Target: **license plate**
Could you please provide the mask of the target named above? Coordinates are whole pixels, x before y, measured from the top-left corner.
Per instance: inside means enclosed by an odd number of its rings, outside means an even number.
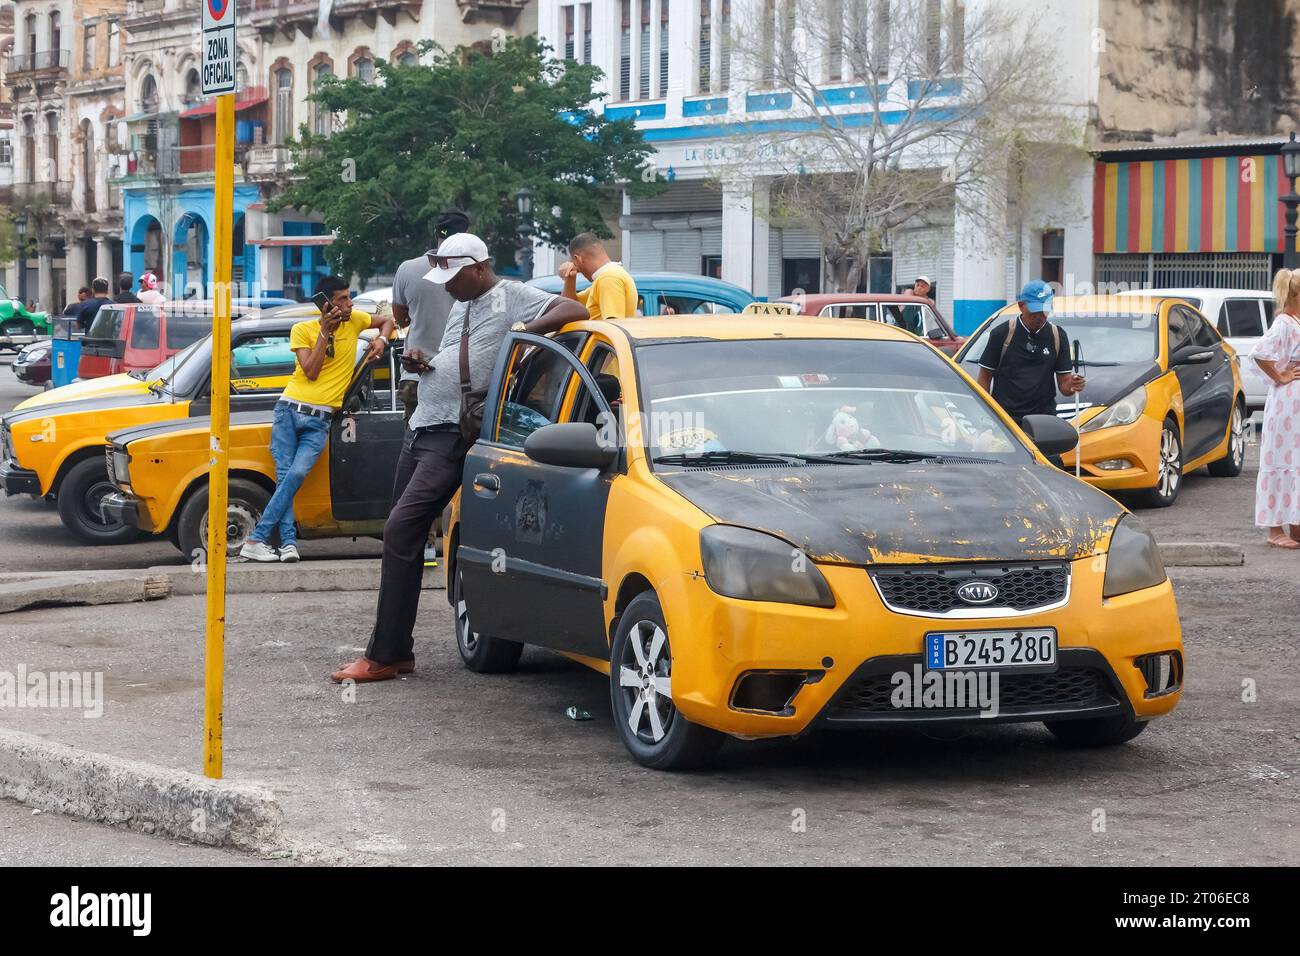
[[[925,659],[927,670],[974,670],[1013,667],[1054,667],[1057,659],[1057,633],[1052,627],[1011,631],[933,632],[926,635]]]

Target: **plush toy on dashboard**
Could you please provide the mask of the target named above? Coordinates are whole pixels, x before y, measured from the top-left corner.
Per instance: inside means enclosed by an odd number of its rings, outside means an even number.
[[[855,416],[858,407],[852,405],[841,405],[835,413],[824,437],[826,442],[835,446],[837,450],[846,451],[880,447],[880,441],[860,424]]]

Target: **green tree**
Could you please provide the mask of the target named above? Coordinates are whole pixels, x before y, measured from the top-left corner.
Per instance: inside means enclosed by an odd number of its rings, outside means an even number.
[[[603,96],[593,88],[601,74],[595,66],[557,62],[535,36],[505,39],[490,52],[461,47],[448,54],[426,40],[421,53],[432,55],[432,65],[404,66],[377,61],[377,82],[368,85],[354,78],[326,78],[311,98],[317,106],[347,117],[345,127],[327,136],[314,135],[305,125],[290,146],[296,165],[286,190],[270,207],[315,209],[338,237],[328,253],[340,271],[365,279],[427,249],[437,214],[450,206],[466,210],[498,262],[514,262],[519,221],[515,194],[524,185],[534,190],[534,227],[540,241],[558,246],[584,230],[608,237],[601,210],[609,201],[608,187],[624,183],[633,195],[650,195],[664,188],[650,164],[653,151],[630,120],[609,121],[591,107]]]
[[[0,206],[0,265],[6,265],[14,261],[18,254],[18,239],[11,210],[6,206]]]

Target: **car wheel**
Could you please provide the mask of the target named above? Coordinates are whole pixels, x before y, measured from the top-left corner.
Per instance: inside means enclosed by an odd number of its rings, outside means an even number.
[[[1146,729],[1148,722],[1136,720],[1126,715],[1113,717],[1067,720],[1046,722],[1045,726],[1059,741],[1067,746],[1081,748],[1111,746],[1121,744],[1133,739]]]
[[[458,565],[453,584],[453,605],[455,609],[455,630],[458,650],[466,668],[478,673],[499,673],[513,671],[524,649],[522,643],[484,635],[473,629],[463,589],[463,575]]]
[[[108,518],[101,509],[103,498],[117,490],[109,477],[104,456],[100,455],[77,463],[71,468],[59,485],[56,501],[61,520],[66,528],[76,536],[87,543],[98,545],[120,544],[135,540],[139,535],[138,528],[115,519]]]
[[[662,770],[690,769],[706,763],[721,747],[725,735],[690,722],[675,709],[672,688],[672,652],[665,620],[657,595],[647,591],[635,598],[622,613],[611,651],[610,687],[613,718],[621,739],[635,760],[647,767]]]
[[[1156,480],[1155,486],[1139,495],[1139,501],[1148,507],[1157,508],[1170,506],[1175,502],[1182,487],[1183,469],[1182,446],[1173,421],[1166,420],[1163,425],[1160,441]]]
[[[248,480],[235,478],[229,481],[227,508],[227,554],[231,557],[236,555],[256,526],[270,498],[270,494],[261,486]],[[187,559],[193,560],[206,554],[208,527],[208,487],[206,483],[191,495],[182,508],[173,539]]]
[[[1209,464],[1207,469],[1211,475],[1218,477],[1236,477],[1242,473],[1245,455],[1245,416],[1242,405],[1239,401],[1234,404],[1230,422],[1228,450],[1225,457]]]

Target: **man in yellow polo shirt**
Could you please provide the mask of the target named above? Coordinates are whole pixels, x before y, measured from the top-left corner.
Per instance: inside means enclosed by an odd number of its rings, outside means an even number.
[[[296,357],[296,368],[274,410],[270,449],[276,467],[277,487],[253,532],[238,554],[241,558],[264,562],[299,560],[293,511],[294,497],[326,445],[332,419],[341,406],[353,373],[357,339],[364,330],[377,327],[381,332],[368,347],[363,362],[370,362],[382,356],[395,327],[392,316],[380,318],[353,309],[347,282],[338,276],[325,276],[316,287],[317,298],[323,294],[328,302],[319,318],[302,321],[292,327],[289,344]],[[279,551],[269,545],[270,536],[279,530]]]
[[[557,272],[564,282],[562,295],[586,305],[590,319],[610,319],[637,316],[637,289],[632,278],[619,262],[611,260],[602,243],[593,233],[587,232],[574,237],[569,244],[571,261],[563,263]],[[592,283],[588,288],[580,292],[576,291],[576,280],[579,273]]]

